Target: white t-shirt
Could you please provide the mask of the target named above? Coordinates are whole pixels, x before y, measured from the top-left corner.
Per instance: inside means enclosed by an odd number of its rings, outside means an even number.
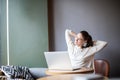
[[[84,48],[82,49],[75,45],[74,44],[72,40],[71,39],[71,35],[70,37],[71,30],[66,29],[65,33],[65,37],[68,49],[68,52],[70,57],[71,63],[74,69],[79,68],[85,67],[88,68],[94,68],[94,57],[95,53],[101,50],[107,43],[108,42],[102,41],[96,41],[96,43],[91,47]]]

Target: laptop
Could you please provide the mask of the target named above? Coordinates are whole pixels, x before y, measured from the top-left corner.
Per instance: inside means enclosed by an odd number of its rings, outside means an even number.
[[[48,67],[49,70],[72,70],[70,71],[74,70],[72,67],[71,61],[70,60],[69,55],[67,51],[56,51],[58,52],[54,51],[56,52],[44,52],[44,53]]]

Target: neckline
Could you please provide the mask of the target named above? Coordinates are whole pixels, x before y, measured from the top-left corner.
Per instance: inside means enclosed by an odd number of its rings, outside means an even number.
[[[81,51],[79,52],[83,52],[84,48],[79,48],[81,47],[75,46]]]

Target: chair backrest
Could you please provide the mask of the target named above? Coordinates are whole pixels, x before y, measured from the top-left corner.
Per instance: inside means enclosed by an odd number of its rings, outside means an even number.
[[[100,59],[96,59],[95,61],[94,59],[94,63],[95,67],[94,65],[95,69],[95,73],[97,74],[100,74],[107,77],[109,76],[110,66],[108,61],[106,60]]]

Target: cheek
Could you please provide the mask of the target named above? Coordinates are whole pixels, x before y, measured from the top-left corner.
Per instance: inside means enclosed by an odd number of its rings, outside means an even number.
[[[78,43],[82,43],[82,41],[78,40]]]
[[[78,42],[79,44],[83,44],[84,42],[79,40]]]

